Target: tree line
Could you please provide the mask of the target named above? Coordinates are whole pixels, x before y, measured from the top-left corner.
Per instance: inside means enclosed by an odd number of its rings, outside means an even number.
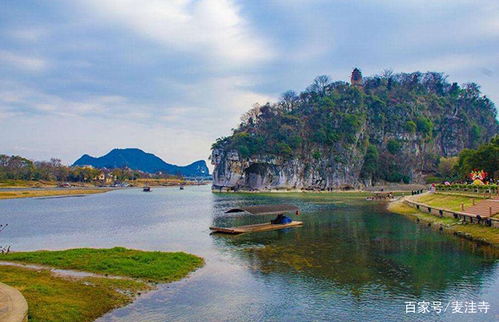
[[[60,159],[53,158],[48,161],[33,161],[23,157],[19,156],[0,154],[0,180],[37,180],[67,182],[86,182],[99,181],[99,176],[104,175],[112,178],[116,181],[135,180],[139,178],[164,178],[171,177],[171,175],[161,173],[151,174],[140,171],[127,168],[103,169],[99,169],[91,167],[81,166],[75,166],[73,167],[62,164]]]

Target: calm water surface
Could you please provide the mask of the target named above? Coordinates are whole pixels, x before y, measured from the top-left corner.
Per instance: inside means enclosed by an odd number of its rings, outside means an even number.
[[[205,257],[206,265],[186,279],[159,288],[140,297],[130,305],[103,316],[102,321],[207,321],[234,320],[246,321],[263,320],[285,321],[302,320],[371,321],[430,320],[497,321],[499,317],[499,265],[497,252],[414,223],[405,217],[388,213],[382,204],[365,201],[361,198],[332,195],[298,194],[212,194],[208,186],[197,187],[153,189],[149,194],[138,189],[120,190],[86,197],[0,200],[0,222],[10,224],[1,235],[0,244],[8,241],[16,250],[57,249],[77,247],[106,247],[121,246],[150,250],[182,250]],[[210,235],[209,225],[230,226],[257,222],[261,218],[237,215],[226,216],[223,211],[234,206],[283,202],[297,204],[304,213],[298,217],[306,224],[301,228],[236,236]],[[449,311],[441,314],[405,314],[405,301],[442,301],[444,305],[454,300],[465,301],[488,301],[491,307],[487,314],[453,314]]]

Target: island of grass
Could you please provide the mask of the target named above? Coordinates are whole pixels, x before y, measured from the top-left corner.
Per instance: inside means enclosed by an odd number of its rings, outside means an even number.
[[[424,222],[441,227],[446,231],[462,235],[467,235],[470,239],[491,245],[495,247],[499,247],[499,228],[490,227],[476,224],[467,224],[463,225],[458,219],[446,217],[440,217],[420,211],[405,204],[402,199],[398,201],[392,202],[388,205],[388,210],[392,212],[416,218]],[[461,203],[466,207],[473,204],[473,199],[482,198],[484,197],[462,194],[434,193],[432,194],[426,194],[413,198],[412,200],[435,207],[447,209],[453,211],[461,211]]]
[[[1,281],[20,290],[27,300],[29,308],[28,314],[31,321],[91,321],[113,309],[130,303],[138,293],[152,288],[151,282],[160,283],[172,282],[183,278],[204,264],[204,260],[197,256],[181,252],[153,252],[128,249],[117,247],[110,249],[94,249],[86,248],[57,251],[40,251],[11,253],[0,256],[1,261],[41,265],[47,269],[0,265],[0,273]],[[70,275],[51,273],[50,268],[68,269],[95,273],[101,275],[89,277],[77,277]],[[109,278],[108,275],[117,276],[122,278]]]

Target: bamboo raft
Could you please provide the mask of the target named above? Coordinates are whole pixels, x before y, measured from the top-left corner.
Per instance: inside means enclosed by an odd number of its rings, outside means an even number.
[[[276,223],[274,219],[273,221],[264,223],[240,226],[236,227],[208,227],[215,233],[238,234],[268,231],[284,229],[294,227],[302,226],[304,222],[298,221],[293,221],[285,223]],[[294,213],[299,216],[299,208],[293,205],[283,204],[285,205],[271,205],[249,206],[230,209],[225,213],[246,212],[252,215],[267,215],[276,214],[280,216],[286,213]]]
[[[278,230],[293,227],[302,226],[304,222],[298,221],[292,221],[291,223],[285,224],[278,224],[266,223],[249,225],[234,227],[225,228],[221,227],[210,227],[210,231],[211,230],[216,233],[237,234],[268,231],[274,230]]]

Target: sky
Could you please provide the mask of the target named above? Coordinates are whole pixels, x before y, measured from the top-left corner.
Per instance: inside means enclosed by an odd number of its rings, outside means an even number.
[[[327,74],[334,80],[348,81],[353,68],[358,66],[366,77],[390,69],[395,72],[436,71],[449,75],[449,82],[478,82],[483,93],[499,104],[499,1],[430,0],[378,1],[342,0],[125,0],[20,1],[0,0],[0,153],[20,155],[35,160],[60,159],[69,165],[84,153],[99,157],[114,148],[136,147],[157,155],[169,163],[185,165],[200,159],[208,160],[211,145],[218,137],[230,135],[239,122],[240,116],[254,104],[276,101],[287,90],[303,91],[317,75]]]

